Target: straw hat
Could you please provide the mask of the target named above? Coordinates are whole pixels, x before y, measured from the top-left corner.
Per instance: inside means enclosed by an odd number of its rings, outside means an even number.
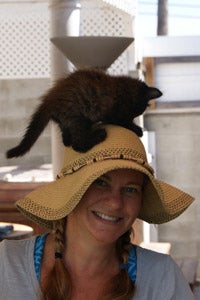
[[[63,167],[56,181],[50,183],[32,192],[22,199],[17,202],[17,207],[29,218],[44,226],[48,227],[52,227],[52,221],[65,217],[75,208],[88,188],[95,179],[107,172],[116,169],[127,168],[137,170],[145,174],[148,179],[144,187],[142,208],[138,217],[147,222],[157,224],[167,222],[181,214],[193,201],[193,197],[174,187],[156,179],[154,176],[152,167],[148,164],[145,150],[142,143],[136,134],[129,130],[118,126],[108,125],[105,126],[107,133],[107,138],[87,152],[83,153],[76,152],[70,147],[66,147]]]

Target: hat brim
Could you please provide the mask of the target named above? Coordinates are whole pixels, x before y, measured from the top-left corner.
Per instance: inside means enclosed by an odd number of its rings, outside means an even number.
[[[147,175],[148,179],[144,188],[142,208],[138,217],[146,222],[158,224],[167,222],[176,217],[180,214],[190,205],[194,198],[178,189],[154,178],[150,172],[144,167],[133,161],[115,159],[99,161],[93,164],[93,172],[91,172],[91,166],[85,166],[77,172],[67,175],[55,181],[38,188],[16,203],[18,209],[28,217],[43,226],[51,228],[52,226],[52,221],[63,218],[69,214],[77,205],[86,191],[93,181],[103,174],[115,169],[131,169],[139,171]]]

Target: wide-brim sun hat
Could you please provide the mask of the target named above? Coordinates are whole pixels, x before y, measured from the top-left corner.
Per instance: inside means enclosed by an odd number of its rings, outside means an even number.
[[[146,175],[145,185],[143,191],[142,207],[138,218],[149,223],[159,224],[167,222],[177,217],[193,202],[194,198],[188,194],[162,181],[155,178],[153,169],[148,163],[145,149],[140,139],[135,133],[122,127],[111,125],[105,125],[107,135],[106,139],[85,153],[76,152],[70,147],[65,147],[64,161],[62,170],[58,175],[56,180],[41,187],[28,194],[25,198],[18,200],[16,204],[19,210],[32,220],[43,226],[51,228],[53,221],[66,217],[77,205],[92,182],[100,176],[112,170],[119,169],[131,169],[139,171]]]

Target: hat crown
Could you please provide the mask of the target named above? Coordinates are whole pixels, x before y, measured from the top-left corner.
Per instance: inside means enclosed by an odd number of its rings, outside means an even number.
[[[102,142],[96,145],[91,149],[85,153],[81,153],[76,151],[71,147],[66,147],[65,149],[64,158],[63,169],[70,167],[85,161],[95,160],[101,157],[106,159],[106,157],[117,158],[121,155],[133,158],[140,161],[147,163],[147,158],[145,149],[139,137],[132,131],[125,128],[113,125],[107,125],[103,127],[105,127],[107,134],[106,139]]]

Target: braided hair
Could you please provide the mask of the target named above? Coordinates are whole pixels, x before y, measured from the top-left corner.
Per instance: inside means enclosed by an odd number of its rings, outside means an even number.
[[[62,257],[64,250],[66,246],[65,241],[65,233],[67,217],[66,218],[55,221],[53,227],[55,235],[55,263],[53,268],[49,275],[43,292],[44,296],[44,300],[53,300],[57,299],[62,300],[70,300],[72,295],[72,282],[70,274],[68,270],[64,264]],[[102,295],[100,299],[103,300],[109,300],[113,299],[120,300],[128,300],[132,299],[135,289],[135,284],[131,281],[126,270],[120,270],[120,272],[108,281],[105,287]],[[120,263],[126,263],[129,254],[130,248],[130,237],[132,229],[125,233],[117,240],[116,245],[116,253]]]

